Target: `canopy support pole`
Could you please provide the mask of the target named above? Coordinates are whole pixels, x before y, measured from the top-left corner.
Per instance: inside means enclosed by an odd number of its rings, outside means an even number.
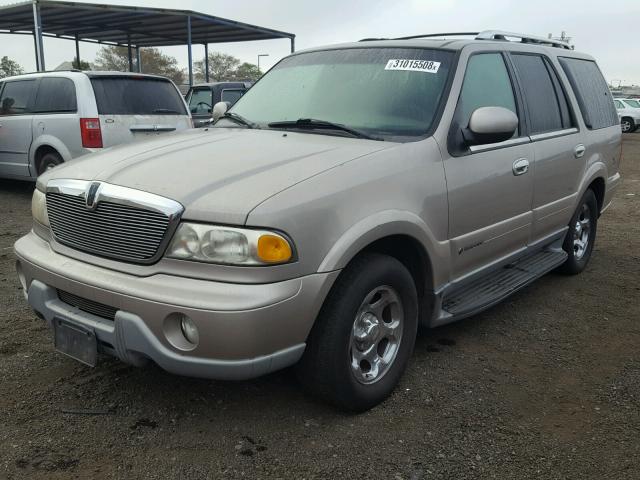
[[[290,36],[291,49],[291,53],[294,53],[295,51],[295,38],[293,35],[291,38]]]
[[[75,68],[79,70],[81,69],[80,48],[79,43],[79,34],[75,33],[75,39],[76,59],[76,65],[73,65],[73,68]]]
[[[192,43],[191,20],[191,16],[187,16],[187,30],[188,62],[189,83],[189,87],[193,87],[193,76],[192,53]]]
[[[127,45],[128,52],[128,56],[129,72],[133,72],[133,58],[132,51],[131,40],[130,36],[128,36]]]
[[[136,61],[137,71],[138,73],[142,73],[141,54],[141,47],[137,46],[136,49]]]
[[[210,79],[209,72],[209,59],[208,48],[208,44],[204,43],[205,59],[204,63],[205,67],[205,82],[209,84]]]
[[[209,44],[205,42],[204,47],[204,81],[209,84]]]
[[[33,19],[34,27],[33,32],[35,44],[36,56],[36,68],[38,72],[45,71],[45,66],[43,46],[42,24],[41,23],[40,7],[38,2],[34,1],[32,5],[33,13]]]

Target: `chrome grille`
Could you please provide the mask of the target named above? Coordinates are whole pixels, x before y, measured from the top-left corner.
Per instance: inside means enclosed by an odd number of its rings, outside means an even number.
[[[78,309],[105,319],[114,320],[118,308],[116,308],[109,306],[87,299],[78,296],[62,290],[57,290],[58,296],[61,301],[71,306],[79,308]]]
[[[52,192],[48,192],[46,196],[47,202],[47,211],[52,231],[59,242],[73,248],[106,257],[143,263],[149,262],[158,254],[173,219],[163,213],[109,201],[100,201],[94,210],[86,208],[85,197]]]

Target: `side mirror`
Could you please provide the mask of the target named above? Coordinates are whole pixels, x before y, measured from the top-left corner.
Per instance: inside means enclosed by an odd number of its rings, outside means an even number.
[[[496,143],[510,139],[517,130],[519,122],[517,116],[510,110],[503,107],[482,107],[475,110],[471,115],[468,128],[463,129],[463,135],[468,145],[478,145]]]
[[[220,101],[222,102],[218,102],[213,106],[212,113],[212,119],[211,117],[212,123],[213,123],[217,122],[227,111],[229,107],[228,106],[227,102],[224,102]]]

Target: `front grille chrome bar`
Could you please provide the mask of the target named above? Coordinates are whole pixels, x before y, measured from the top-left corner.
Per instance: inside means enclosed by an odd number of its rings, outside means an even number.
[[[147,192],[103,182],[68,179],[56,179],[48,182],[46,187],[47,209],[52,232],[57,241],[72,248],[103,257],[137,263],[149,264],[154,263],[160,258],[177,227],[184,208],[181,204],[171,199]]]

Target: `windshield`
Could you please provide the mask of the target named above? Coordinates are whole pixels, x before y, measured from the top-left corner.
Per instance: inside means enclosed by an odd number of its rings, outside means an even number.
[[[357,48],[304,53],[285,58],[248,91],[231,110],[264,129],[271,123],[304,119],[313,119],[340,124],[376,137],[398,140],[408,140],[425,135],[432,125],[444,91],[453,56],[449,51],[412,48]],[[310,130],[314,133],[327,133],[327,129]],[[345,134],[335,130],[334,134]]]
[[[640,102],[636,100],[634,100],[628,99],[630,100],[625,100],[625,103],[634,108],[640,108]]]
[[[189,109],[192,114],[206,114],[211,113],[212,109],[212,92],[210,88],[198,88],[192,90],[189,101]]]

